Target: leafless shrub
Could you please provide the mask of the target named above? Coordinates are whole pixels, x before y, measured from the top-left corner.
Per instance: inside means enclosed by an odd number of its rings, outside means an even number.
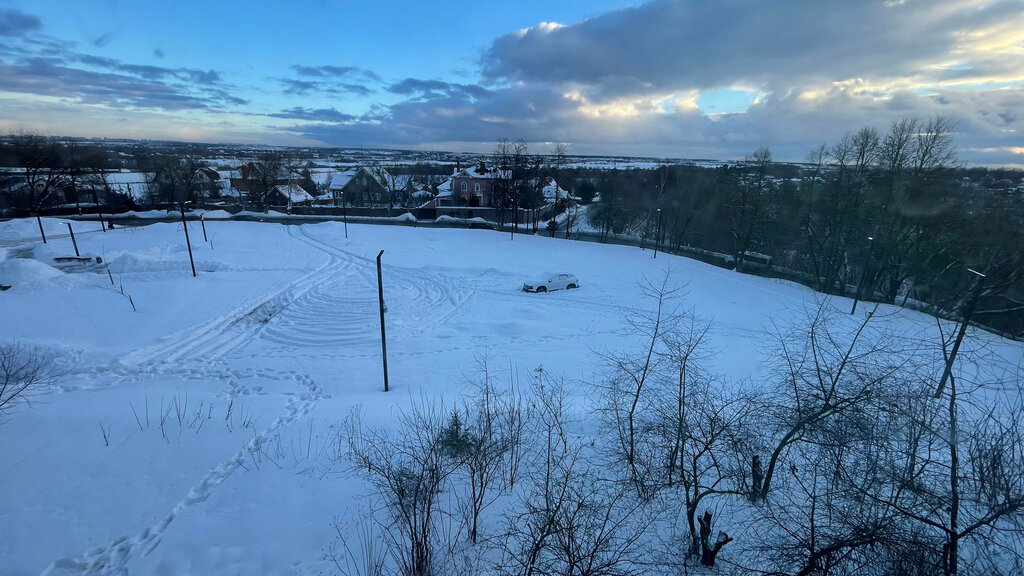
[[[342,576],[383,576],[386,556],[385,551],[380,545],[375,523],[365,513],[361,514],[357,513],[354,517],[360,518],[355,526],[355,539],[351,538],[348,527],[336,519],[333,525],[336,532],[336,537],[324,552],[325,558],[331,561]]]
[[[40,391],[51,382],[54,375],[50,364],[37,352],[19,343],[0,345],[0,422],[4,421],[10,411],[20,402],[29,402],[34,394]]]
[[[636,336],[641,347],[634,352],[602,352],[602,357],[609,370],[609,375],[604,384],[608,392],[608,404],[604,413],[616,435],[612,457],[627,469],[628,477],[639,497],[648,498],[653,496],[660,482],[660,460],[656,443],[655,424],[647,416],[654,405],[651,390],[663,376],[667,356],[663,353],[665,335],[674,332],[683,317],[677,305],[681,288],[669,288],[670,277],[667,273],[660,282],[648,281],[639,288],[645,300],[654,304],[654,310],[650,312],[630,312],[625,319],[631,333]]]
[[[514,392],[501,392],[495,386],[489,366],[489,358],[485,356],[478,359],[478,375],[475,380],[476,393],[463,402],[462,416],[454,410],[441,435],[442,447],[457,465],[458,478],[468,484],[468,494],[460,498],[460,506],[464,511],[469,540],[476,544],[479,536],[479,520],[481,512],[492,504],[509,488],[517,473],[521,451],[523,420],[521,402]]]
[[[442,433],[445,423],[441,411],[435,406],[414,406],[410,412],[399,414],[397,432],[364,428],[359,412],[351,413],[344,424],[348,448],[348,457],[353,469],[369,481],[382,505],[384,536],[389,551],[404,576],[430,576],[435,574],[439,562],[435,556],[442,513],[440,497],[457,465],[447,454],[442,442]]]

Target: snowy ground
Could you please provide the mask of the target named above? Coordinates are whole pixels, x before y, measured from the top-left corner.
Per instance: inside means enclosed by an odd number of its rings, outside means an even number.
[[[672,284],[686,284],[686,303],[713,321],[714,367],[736,381],[762,376],[764,328],[771,320],[782,321],[817,303],[818,294],[789,282],[747,276],[678,257],[623,247],[494,232],[349,224],[349,240],[338,222],[296,226],[235,222],[206,222],[211,242],[204,243],[197,223],[190,223],[198,277],[192,278],[181,225],[164,223],[104,232],[76,223],[76,236],[82,255],[101,257],[104,263],[53,268],[53,257],[74,255],[65,225],[45,219],[49,243],[41,244],[34,219],[0,223],[0,283],[14,286],[0,295],[1,342],[29,345],[51,360],[57,372],[53,386],[9,414],[0,429],[0,574],[142,573],[147,574],[313,574],[331,572],[322,554],[336,533],[332,524],[360,513],[361,482],[346,473],[335,439],[339,424],[352,407],[362,405],[369,423],[387,425],[399,410],[425,398],[452,401],[467,391],[476,356],[487,353],[501,369],[528,372],[539,366],[572,384],[576,410],[589,410],[600,351],[631,345],[621,319],[639,306],[637,283],[670,272]],[[383,255],[391,393],[383,394],[374,258]],[[542,294],[521,293],[522,281],[551,270],[573,272],[582,280],[580,290]],[[934,320],[915,312],[886,308],[884,319],[915,335],[934,329]],[[1022,345],[973,331],[977,341],[1012,367],[1022,361]]]

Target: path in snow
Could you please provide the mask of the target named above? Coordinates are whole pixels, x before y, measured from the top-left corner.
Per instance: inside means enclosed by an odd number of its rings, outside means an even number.
[[[323,298],[316,288],[357,272],[359,268],[351,258],[330,252],[326,263],[270,295],[250,303],[200,327],[170,336],[158,345],[141,350],[126,357],[116,367],[94,367],[81,372],[116,378],[117,384],[129,380],[137,382],[148,377],[163,376],[220,381],[228,383],[227,397],[232,399],[250,392],[239,383],[242,378],[253,377],[278,381],[293,381],[299,388],[299,393],[286,393],[285,412],[252,437],[232,455],[208,471],[166,515],[134,536],[117,538],[106,546],[93,548],[76,558],[65,558],[54,561],[43,571],[44,575],[99,574],[126,574],[128,564],[135,555],[146,557],[158,547],[164,533],[176,517],[209,498],[216,488],[244,466],[251,451],[257,450],[280,430],[313,411],[319,401],[327,396],[308,374],[263,367],[242,371],[230,369],[219,360],[228,354],[243,347],[257,337],[275,338],[280,336],[262,334],[273,319],[287,309],[298,318],[316,318],[318,309],[322,314]]]

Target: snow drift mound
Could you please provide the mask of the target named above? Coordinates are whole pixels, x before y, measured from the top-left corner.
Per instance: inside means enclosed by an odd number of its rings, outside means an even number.
[[[64,274],[53,267],[34,259],[16,258],[14,259],[0,260],[0,283],[7,284],[15,284],[40,281]]]
[[[146,273],[179,271],[188,269],[190,265],[188,261],[183,259],[170,259],[162,255],[158,256],[130,253],[111,259],[108,263],[108,267],[114,274],[125,273]],[[216,262],[208,262],[196,261],[196,269],[204,271],[215,271],[220,268],[220,264]]]
[[[204,218],[208,220],[213,219],[229,219],[233,217],[231,213],[224,210],[210,210],[208,211],[197,211],[194,213],[202,214]]]

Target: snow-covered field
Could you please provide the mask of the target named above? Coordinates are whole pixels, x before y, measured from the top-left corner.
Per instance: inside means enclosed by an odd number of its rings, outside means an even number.
[[[102,232],[93,224],[75,224],[81,254],[101,258],[104,264],[54,266],[53,258],[75,254],[65,225],[46,219],[49,243],[40,243],[35,219],[0,222],[0,283],[13,286],[0,294],[0,343],[19,342],[53,361],[54,384],[6,414],[0,434],[0,574],[140,573],[145,574],[312,574],[332,572],[322,553],[336,535],[335,522],[344,526],[364,511],[364,484],[347,472],[335,438],[349,409],[362,405],[368,424],[388,426],[400,410],[426,398],[450,403],[468,392],[476,358],[487,353],[500,371],[529,373],[539,366],[569,382],[573,410],[587,412],[594,402],[600,351],[633,346],[622,319],[646,303],[638,297],[638,282],[670,275],[670,284],[686,285],[686,304],[712,321],[713,367],[736,382],[764,375],[764,326],[802,313],[821,299],[813,290],[787,282],[747,276],[682,258],[631,248],[494,232],[350,224],[347,240],[341,223],[286,225],[236,222],[206,222],[211,242],[203,242],[198,223],[189,223],[198,277],[192,277],[181,224],[162,223]],[[382,249],[391,392],[383,393],[375,258]],[[522,282],[544,272],[576,273],[581,289],[547,294],[522,293]],[[885,320],[916,336],[936,329],[933,319],[915,312],[883,307]],[[1022,345],[971,330],[972,346],[984,345],[1011,367],[1022,360]]]

